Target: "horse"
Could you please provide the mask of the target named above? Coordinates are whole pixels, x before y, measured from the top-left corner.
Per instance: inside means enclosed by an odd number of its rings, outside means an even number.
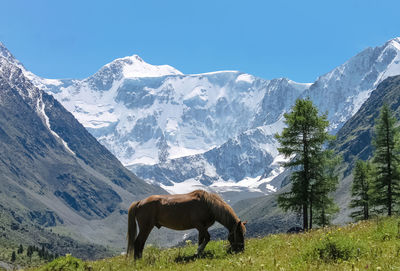
[[[210,240],[210,235],[207,229],[217,221],[229,230],[228,239],[230,246],[229,251],[234,252],[239,252],[244,251],[244,237],[246,230],[245,226],[246,222],[241,221],[230,206],[218,195],[201,190],[196,190],[186,194],[164,195],[154,195],[139,201],[132,203],[128,210],[127,255],[131,255],[134,250],[134,260],[141,258],[145,243],[152,229],[156,226],[157,228],[166,227],[175,230],[186,230],[194,228],[198,230],[198,247],[196,255],[201,255],[205,247]],[[139,228],[138,236],[136,221]]]

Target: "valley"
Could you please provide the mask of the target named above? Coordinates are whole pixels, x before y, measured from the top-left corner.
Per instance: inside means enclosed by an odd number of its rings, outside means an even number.
[[[284,127],[283,114],[289,112],[296,99],[309,97],[321,112],[326,112],[330,123],[329,132],[337,136],[333,149],[344,158],[340,168],[340,182],[334,197],[341,210],[333,221],[337,225],[351,222],[349,205],[353,166],[356,159],[371,158],[373,126],[381,106],[386,102],[399,118],[400,68],[400,38],[395,38],[378,47],[366,49],[312,83],[298,83],[285,78],[267,80],[237,71],[223,71],[200,74],[184,74],[169,65],[150,65],[136,55],[114,60],[86,79],[48,79],[39,77],[28,70],[0,43],[0,220],[4,229],[0,240],[6,249],[0,260],[9,265],[9,259],[4,255],[17,248],[19,244],[43,246],[52,253],[62,255],[69,253],[80,258],[90,259],[107,257],[125,251],[127,212],[130,203],[153,194],[184,193],[200,188],[221,194],[243,220],[248,220],[248,237],[257,237],[283,232],[301,223],[295,214],[285,214],[277,205],[276,196],[290,188],[289,175],[279,164],[286,160],[278,153],[276,136]],[[187,240],[196,241],[196,231],[176,232],[162,228],[151,233],[149,244],[166,247],[184,244]],[[213,239],[225,238],[227,233],[216,224],[210,232]]]

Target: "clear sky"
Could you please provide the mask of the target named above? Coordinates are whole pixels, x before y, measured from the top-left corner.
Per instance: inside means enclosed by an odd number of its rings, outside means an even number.
[[[392,38],[400,36],[400,1],[370,0],[317,0],[313,1],[263,0],[256,1],[214,0],[193,1],[189,0],[92,1],[18,0],[12,1],[0,0],[0,41],[30,70],[40,76],[48,78],[84,78],[96,72],[100,67],[116,58],[137,54],[150,64],[168,64],[187,74],[224,70],[239,70],[267,79],[286,77],[299,82],[311,82],[367,47],[377,46]]]

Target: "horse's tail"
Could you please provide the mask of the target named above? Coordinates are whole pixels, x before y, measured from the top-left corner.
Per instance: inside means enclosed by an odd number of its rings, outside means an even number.
[[[132,252],[134,249],[134,243],[136,239],[137,231],[136,220],[135,213],[137,205],[140,202],[133,202],[129,208],[128,215],[128,225],[127,238],[128,242],[127,249],[127,255],[129,256]]]

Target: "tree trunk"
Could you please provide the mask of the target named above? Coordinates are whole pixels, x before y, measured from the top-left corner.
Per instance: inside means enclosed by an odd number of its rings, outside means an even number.
[[[364,220],[368,220],[369,218],[369,212],[368,207],[369,209],[368,202],[368,188],[367,184],[365,180],[362,180],[361,184],[362,186],[362,191],[363,209],[363,218]],[[363,178],[367,178],[365,175]]]
[[[392,181],[391,162],[391,157],[390,142],[389,133],[390,135],[389,124],[389,120],[386,124],[386,141],[387,149],[386,147],[387,165],[387,178],[388,184],[387,182],[388,187],[387,192],[387,202],[388,212],[388,216],[391,216],[392,214]]]
[[[303,231],[307,231],[308,229],[308,208],[307,204],[303,204]]]
[[[312,210],[312,192],[311,190],[310,201],[310,209],[309,207],[310,212],[309,210],[310,213],[309,218],[310,216],[309,225],[309,229],[312,229],[313,211]]]

